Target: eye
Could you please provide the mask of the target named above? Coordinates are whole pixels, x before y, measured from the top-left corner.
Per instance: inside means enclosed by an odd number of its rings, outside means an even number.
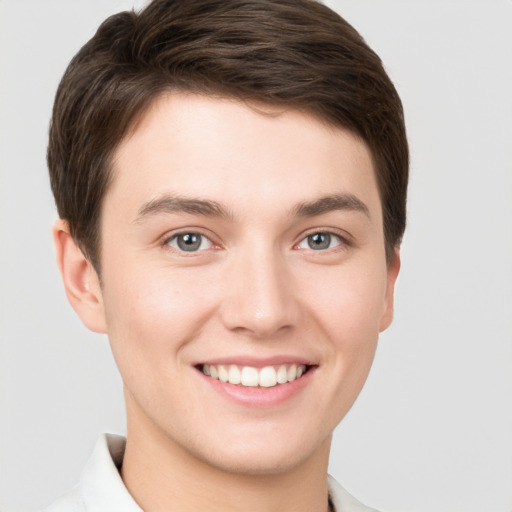
[[[208,249],[212,247],[212,242],[205,236],[199,233],[190,232],[188,233],[182,233],[175,235],[169,239],[166,243],[175,249],[186,252],[195,252],[202,251]]]
[[[323,232],[317,232],[309,235],[305,238],[298,244],[298,248],[303,249],[310,249],[319,251],[333,248],[341,245],[343,241],[340,236],[331,233]]]

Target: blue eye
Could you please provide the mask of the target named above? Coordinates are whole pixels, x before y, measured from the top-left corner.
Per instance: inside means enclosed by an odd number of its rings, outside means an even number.
[[[189,232],[191,233],[181,233],[174,236],[167,242],[169,246],[184,252],[196,252],[208,249],[212,247],[212,242],[205,236],[201,234],[197,233]]]
[[[341,237],[338,236],[331,233],[321,232],[317,232],[309,235],[305,238],[299,243],[298,247],[302,249],[310,249],[319,251],[333,248],[341,245],[342,241]]]

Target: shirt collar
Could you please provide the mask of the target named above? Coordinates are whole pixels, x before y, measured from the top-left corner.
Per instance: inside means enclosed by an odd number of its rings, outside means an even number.
[[[98,512],[108,510],[121,510],[125,512],[143,512],[128,491],[123,482],[119,472],[124,454],[126,439],[122,436],[110,434],[104,434],[98,439],[91,457],[85,467],[80,480],[80,494],[88,512]]]

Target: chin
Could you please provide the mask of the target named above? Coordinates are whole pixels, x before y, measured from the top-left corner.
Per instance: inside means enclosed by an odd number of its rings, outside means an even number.
[[[227,441],[206,452],[200,453],[196,452],[195,456],[201,459],[208,464],[224,472],[250,476],[276,475],[290,472],[297,468],[316,455],[325,454],[329,452],[331,436],[319,442],[293,436],[268,436],[264,432],[255,440],[239,439]]]
[[[266,450],[265,452],[259,450],[255,453],[237,453],[231,453],[227,456],[222,455],[218,457],[209,455],[205,462],[214,467],[224,472],[250,476],[277,475],[290,472],[297,467],[303,462],[304,454],[299,454],[276,453],[276,450]]]

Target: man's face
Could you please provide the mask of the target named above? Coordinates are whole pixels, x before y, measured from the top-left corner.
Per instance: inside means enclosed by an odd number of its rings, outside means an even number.
[[[176,93],[159,98],[117,150],[114,161],[114,180],[104,199],[101,227],[102,298],[105,326],[124,382],[128,416],[128,431],[142,432],[146,439],[157,439],[221,469],[250,473],[272,473],[295,467],[317,453],[328,454],[331,432],[353,404],[367,376],[375,352],[378,334],[391,320],[393,287],[398,265],[386,266],[381,208],[371,157],[365,144],[346,131],[325,124],[301,112],[245,105],[236,101]]]

